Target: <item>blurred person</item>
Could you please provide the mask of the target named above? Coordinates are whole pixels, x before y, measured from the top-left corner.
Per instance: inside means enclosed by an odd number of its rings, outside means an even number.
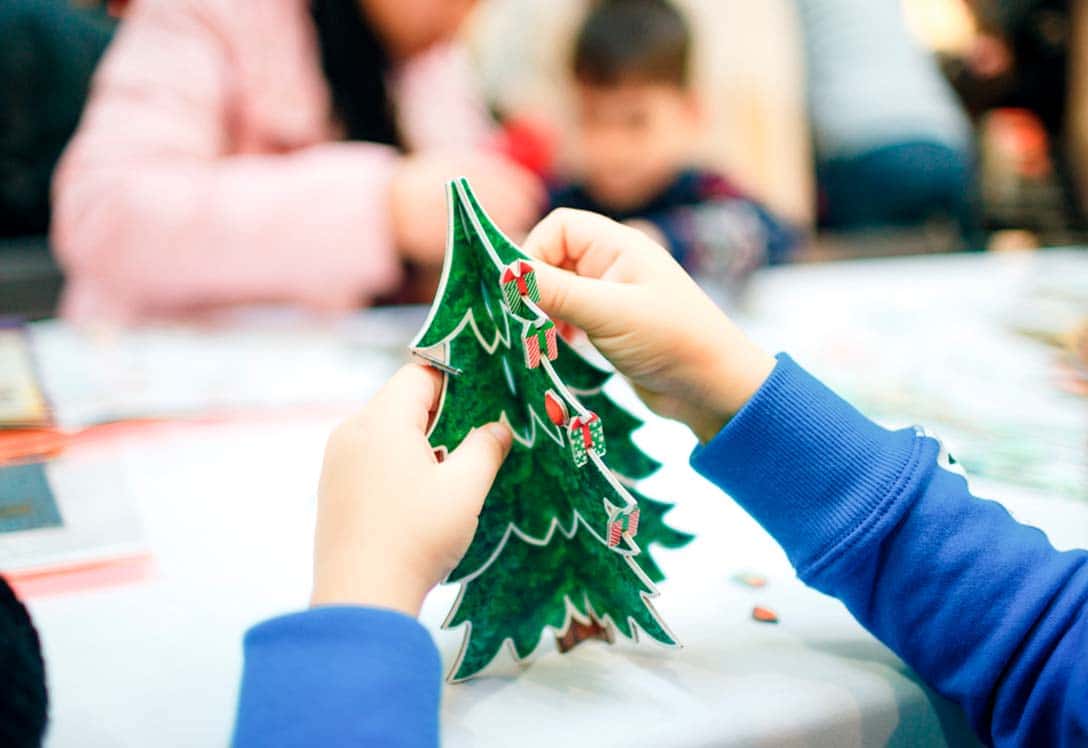
[[[580,172],[578,181],[554,189],[551,205],[595,211],[637,226],[661,242],[690,272],[737,282],[761,265],[786,261],[798,245],[799,233],[747,196],[722,175],[693,166],[693,145],[698,141],[703,123],[702,104],[690,81],[691,33],[684,16],[666,0],[603,0],[589,12],[578,33],[571,62],[577,105],[576,134]]]
[[[0,672],[3,676],[0,680],[0,744],[8,748],[35,748],[41,745],[47,727],[48,705],[45,671],[39,638],[28,613],[4,578],[0,576]]]
[[[67,0],[41,0],[37,2],[0,2],[0,123],[0,241],[17,237],[44,237],[48,230],[50,213],[49,200],[50,181],[60,154],[75,130],[88,92],[92,72],[110,41],[114,24],[100,5],[76,6]]]
[[[971,112],[980,116],[980,173],[988,226],[1034,229],[1044,244],[1070,243],[1070,232],[1088,228],[1088,192],[1085,179],[1084,140],[1084,0],[968,0],[967,4],[973,12],[977,32],[959,59],[950,63],[953,83]],[[1009,199],[990,200],[995,187],[1000,190],[1007,171],[1020,168],[1024,159],[1015,153],[1011,160],[996,159],[986,146],[995,144],[994,121],[999,117],[1034,118],[1030,129],[1043,131],[1032,139],[1041,138],[1046,170],[1024,175],[1023,194]],[[996,176],[991,167],[999,166]]]
[[[692,29],[691,80],[704,113],[699,142],[694,146],[699,164],[723,172],[775,215],[807,229],[814,219],[815,205],[810,136],[805,109],[801,33],[794,0],[672,0]],[[530,122],[557,135],[555,155],[567,177],[574,164],[574,89],[569,80],[572,44],[594,0],[489,0],[479,5],[466,31],[472,58],[491,105],[504,116]]]
[[[69,279],[61,309],[69,318],[123,321],[187,313],[240,303],[292,303],[325,310],[347,310],[395,291],[404,276],[403,265],[438,266],[447,228],[443,180],[460,173],[469,177],[499,224],[516,235],[529,227],[545,200],[542,186],[527,171],[480,148],[491,132],[485,109],[473,90],[466,59],[451,40],[475,0],[134,0],[94,80],[91,99],[78,132],[64,156],[55,181],[54,245]]]
[[[938,213],[957,219],[966,232],[972,224],[973,151],[970,122],[931,55],[910,36],[900,4],[891,0],[860,2],[853,0],[796,0],[802,24],[806,58],[809,113],[813,133],[822,226],[842,229],[919,223]]]
[[[802,582],[841,600],[857,621],[904,660],[926,683],[962,707],[980,739],[990,746],[1088,746],[1088,551],[1057,551],[1039,529],[1018,523],[1001,504],[976,497],[940,443],[916,427],[890,431],[870,421],[785,354],[772,356],[755,344],[710,301],[666,252],[638,231],[589,213],[565,210],[544,219],[524,243],[536,262],[541,308],[551,316],[579,326],[656,413],[684,422],[699,439],[690,463],[756,519],[783,548]],[[441,464],[427,440],[427,427],[444,389],[439,372],[411,364],[396,373],[364,410],[335,429],[328,442],[318,492],[312,608],[262,622],[248,631],[233,743],[237,746],[383,745],[437,746],[442,663],[436,644],[417,619],[426,594],[452,570],[470,545],[486,495],[512,444],[508,426],[494,422],[473,430]]]
[[[961,79],[968,102],[977,111],[1008,107],[1028,109],[1040,117],[1049,135],[1059,140],[1064,130],[1068,96],[1070,52],[1072,48],[1071,19],[1073,3],[1068,0],[966,0],[978,28],[964,61],[964,76],[967,80]]]

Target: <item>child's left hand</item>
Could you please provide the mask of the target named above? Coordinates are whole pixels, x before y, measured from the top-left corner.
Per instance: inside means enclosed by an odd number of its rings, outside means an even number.
[[[425,435],[430,415],[437,405],[441,389],[441,375],[420,365],[408,365],[401,369],[360,413],[337,427],[328,441],[320,485],[312,605],[367,605],[398,610],[413,616],[418,615],[424,597],[458,562],[470,544],[484,499],[511,445],[512,437],[508,427],[495,423],[474,430],[440,465]]]

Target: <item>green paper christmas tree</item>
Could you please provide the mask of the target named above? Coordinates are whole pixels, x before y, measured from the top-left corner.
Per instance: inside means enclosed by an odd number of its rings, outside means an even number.
[[[470,549],[446,581],[463,585],[444,627],[467,625],[462,649],[448,676],[454,682],[473,676],[489,664],[506,644],[519,662],[534,652],[547,628],[552,629],[563,652],[588,637],[613,641],[615,631],[632,640],[642,631],[665,646],[677,644],[650,602],[663,575],[647,551],[650,546],[680,547],[692,538],[666,525],[663,518],[672,505],[649,499],[632,488],[633,483],[654,473],[660,465],[634,445],[632,434],[643,422],[613,402],[601,389],[612,374],[593,366],[557,335],[553,323],[534,303],[539,297],[530,260],[493,225],[476,201],[465,179],[449,183],[450,232],[440,288],[426,323],[412,345],[415,352],[445,372],[443,393],[428,439],[437,450],[453,450],[473,428],[501,418],[514,432],[514,445],[488,495]]]

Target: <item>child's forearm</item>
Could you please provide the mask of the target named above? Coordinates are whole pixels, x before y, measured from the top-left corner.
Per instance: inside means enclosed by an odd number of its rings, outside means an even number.
[[[334,745],[438,746],[438,711],[441,685],[440,658],[429,633],[414,619],[393,611],[367,607],[329,606],[272,619],[249,630],[245,642],[245,662],[233,742],[234,746],[307,746]]]
[[[1001,505],[971,497],[964,479],[938,466],[938,443],[912,430],[889,432],[875,425],[783,356],[771,377],[716,438],[693,454],[693,465],[727,491],[783,545],[803,581],[842,600],[862,624],[893,649],[939,691],[963,704],[981,737],[999,744],[1063,745],[1088,743],[1088,552],[1057,552],[1039,530],[1016,523]]]

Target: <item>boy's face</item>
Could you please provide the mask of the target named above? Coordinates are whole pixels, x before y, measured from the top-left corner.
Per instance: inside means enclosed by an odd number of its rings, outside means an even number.
[[[591,196],[607,207],[619,211],[635,208],[652,197],[670,182],[690,158],[699,120],[698,107],[694,95],[678,86],[660,83],[627,82],[616,86],[600,86],[578,83],[578,127],[584,183]]]

